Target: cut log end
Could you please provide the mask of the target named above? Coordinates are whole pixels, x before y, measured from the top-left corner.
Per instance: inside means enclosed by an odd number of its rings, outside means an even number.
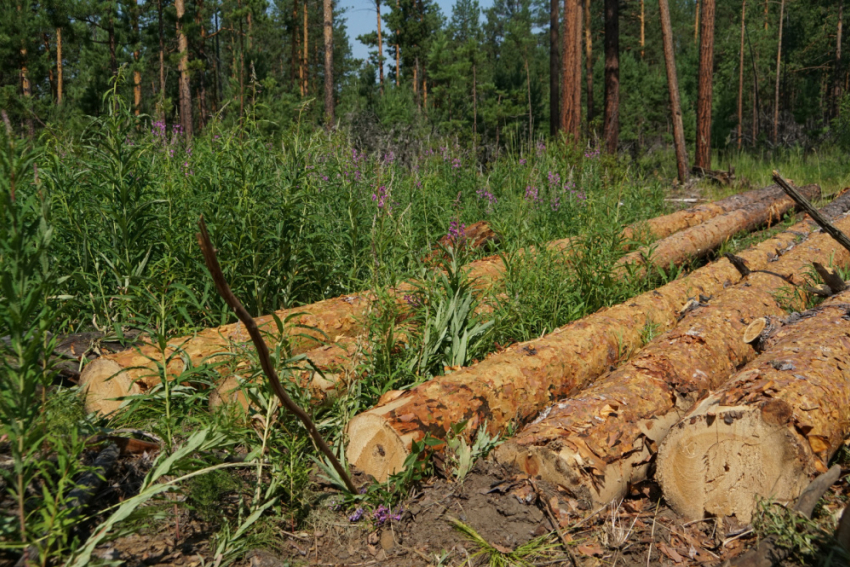
[[[750,523],[756,506],[756,495],[767,495],[777,502],[791,502],[801,493],[813,471],[808,470],[807,450],[785,424],[791,416],[786,403],[776,402],[760,407],[713,407],[710,414],[695,415],[676,426],[665,439],[658,457],[656,476],[670,505],[679,513],[690,519],[718,516],[734,516],[741,522]],[[780,404],[787,406],[785,412]]]
[[[85,408],[88,413],[97,413],[105,416],[110,415],[120,408],[122,401],[118,398],[129,395],[136,395],[143,392],[138,384],[134,383],[126,371],[115,361],[105,358],[99,358],[87,366],[80,379],[80,386],[85,399]]]
[[[408,454],[408,451],[402,438],[387,422],[382,416],[366,413],[355,417],[349,424],[347,431],[350,441],[346,453],[349,462],[367,474],[371,475],[379,482],[384,482],[392,474],[401,470]]]
[[[760,317],[752,322],[745,330],[743,337],[743,342],[746,344],[751,344],[757,341],[768,324],[768,319],[765,317]]]

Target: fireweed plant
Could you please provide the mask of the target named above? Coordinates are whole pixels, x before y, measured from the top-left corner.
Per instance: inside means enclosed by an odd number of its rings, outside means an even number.
[[[139,496],[98,515],[107,534],[146,525],[139,516],[171,517],[181,509],[209,525],[222,558],[235,557],[247,537],[256,545],[274,545],[279,533],[313,521],[317,510],[337,507],[374,525],[396,521],[405,493],[432,472],[427,456],[438,442],[428,438],[415,447],[406,470],[382,484],[370,483],[360,495],[340,494],[333,503],[316,486],[316,478],[333,485],[302,426],[279,411],[250,350],[233,350],[249,363],[238,368],[248,413],[230,405],[209,409],[211,386],[234,369],[228,358],[186,360],[185,371],[142,396],[127,399],[122,412],[109,418],[70,416],[61,436],[23,425],[39,422],[40,395],[57,391],[50,367],[41,364],[54,336],[90,330],[124,341],[135,328],[161,347],[200,329],[233,322],[233,315],[215,291],[195,242],[196,221],[202,215],[214,235],[224,276],[251,314],[259,315],[365,289],[373,289],[378,299],[367,317],[362,354],[344,392],[319,407],[294,379],[307,360],[291,352],[286,340],[275,341],[274,360],[293,398],[309,411],[324,436],[343,457],[345,424],[389,390],[406,388],[476,361],[509,342],[532,338],[658,284],[673,273],[622,279],[612,277],[612,266],[625,250],[619,236],[622,226],[664,213],[663,187],[593,149],[541,141],[511,149],[494,161],[482,165],[471,151],[445,138],[404,164],[389,150],[365,154],[349,142],[345,133],[291,131],[270,138],[249,114],[240,130],[213,121],[195,138],[147,116],[136,116],[113,89],[104,99],[107,114],[91,119],[81,135],[50,129],[37,141],[8,140],[2,180],[5,203],[3,266],[19,266],[18,287],[4,287],[3,305],[28,302],[18,321],[9,309],[2,330],[17,358],[3,358],[10,376],[27,376],[4,390],[3,452],[12,452],[15,474],[2,473],[14,515],[2,518],[3,541],[15,541],[13,555],[28,545],[43,545],[42,557],[81,549],[80,562],[94,549],[91,533],[61,522],[61,501],[51,514],[35,513],[26,494],[49,488],[57,503],[82,469],[85,434],[93,428],[140,428],[163,438],[162,455],[150,463]],[[502,282],[487,292],[478,291],[462,269],[469,263],[496,251],[508,267]],[[465,244],[467,227],[485,219],[501,237],[495,249],[475,250]],[[566,261],[540,244],[575,236],[574,261]],[[186,496],[164,506],[159,486],[164,473],[187,481],[168,486]],[[38,468],[36,454],[46,457],[63,450],[63,470]],[[283,337],[299,332],[286,319],[268,332]],[[169,359],[164,356],[153,361],[162,378]],[[226,454],[240,453],[239,463],[222,462]],[[45,530],[36,518],[58,518]],[[517,253],[531,245],[542,251],[535,255]],[[401,302],[392,290],[407,282]],[[446,235],[449,244],[438,251],[434,244]],[[208,505],[211,493],[222,503],[217,509]],[[15,201],[8,180],[17,180]]]

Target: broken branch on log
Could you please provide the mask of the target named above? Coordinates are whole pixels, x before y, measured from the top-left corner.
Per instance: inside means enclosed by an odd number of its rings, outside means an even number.
[[[656,476],[670,505],[687,518],[734,515],[741,521],[750,522],[756,496],[770,497],[780,502],[792,501],[799,495],[813,474],[825,472],[827,462],[850,432],[850,306],[850,292],[842,292],[814,309],[803,313],[768,337],[763,353],[694,407],[672,429],[659,448]]]
[[[795,202],[799,206],[808,213],[815,222],[826,232],[835,239],[846,249],[850,252],[850,239],[841,231],[835,227],[814,208],[805,196],[779,175],[778,171],[773,170],[773,179]]]

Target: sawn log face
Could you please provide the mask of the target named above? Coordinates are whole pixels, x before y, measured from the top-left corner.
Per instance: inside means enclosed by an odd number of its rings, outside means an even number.
[[[754,348],[742,340],[743,332],[753,320],[767,316],[781,317],[785,313],[777,297],[793,297],[790,284],[776,275],[755,272],[717,298],[688,312],[675,328],[652,341],[629,362],[604,376],[588,389],[547,409],[540,418],[498,449],[495,455],[500,462],[517,466],[526,472],[562,486],[593,509],[624,496],[629,484],[643,480],[661,441],[670,429],[695,402],[722,384],[738,368],[756,357]],[[782,274],[792,274],[794,282],[799,285],[812,262],[833,260],[838,265],[850,265],[850,254],[826,234],[812,236],[770,264],[769,270]],[[838,222],[845,230],[850,229],[850,217],[845,217]]]
[[[685,415],[660,446],[656,476],[670,505],[687,517],[700,518],[707,514],[716,516],[733,515],[743,522],[749,522],[755,508],[755,497],[770,498],[783,502],[795,500],[814,474],[826,471],[828,461],[850,432],[850,292],[843,292],[782,327],[769,337],[763,353]]]
[[[381,481],[400,469],[411,443],[429,434],[444,439],[452,424],[468,420],[466,434],[472,436],[485,421],[491,431],[498,431],[510,423],[526,424],[554,400],[573,394],[643,345],[642,334],[651,326],[661,333],[673,326],[680,311],[689,298],[714,295],[740,279],[737,270],[725,258],[660,288],[561,328],[541,339],[514,345],[474,366],[429,381],[408,391],[392,393],[381,400],[376,407],[355,417],[349,424],[348,460]],[[784,250],[816,226],[805,221],[741,254],[752,270],[766,268],[778,250]]]

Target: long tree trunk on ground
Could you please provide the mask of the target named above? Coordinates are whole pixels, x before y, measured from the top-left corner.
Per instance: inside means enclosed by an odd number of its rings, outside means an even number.
[[[375,408],[355,416],[349,424],[348,461],[380,481],[401,469],[414,441],[423,440],[426,433],[444,440],[453,423],[467,422],[465,433],[471,440],[486,422],[490,434],[502,431],[509,423],[524,424],[533,419],[555,399],[560,399],[581,390],[609,368],[640,347],[648,327],[663,332],[673,326],[688,298],[701,295],[711,296],[722,291],[729,281],[738,281],[737,271],[725,259],[702,268],[679,280],[557,330],[543,338],[512,346],[474,366],[433,379],[407,391],[392,391],[384,394]],[[667,244],[703,250],[717,246],[726,240],[727,230],[752,229],[772,216],[770,204],[762,203],[732,212],[676,235]],[[764,268],[783,238],[792,243],[799,235],[782,234],[742,256],[755,269]],[[782,199],[783,207],[789,207],[789,200]]]
[[[832,101],[833,99],[832,117],[837,117],[842,91],[842,54],[843,24],[843,8],[844,0],[839,0],[838,9],[838,18],[836,38],[836,49],[833,84]]]
[[[560,127],[560,102],[559,98],[560,88],[560,66],[559,33],[560,24],[559,19],[559,6],[560,0],[550,0],[550,19],[549,38],[550,42],[549,51],[549,69],[550,75],[549,79],[550,99],[550,136],[556,136]]]
[[[843,292],[798,317],[763,339],[767,346],[762,354],[694,408],[670,432],[659,450],[657,477],[663,488],[666,502],[687,518],[735,516],[739,522],[749,523],[755,512],[756,498],[767,498],[783,503],[795,500],[814,476],[827,470],[828,463],[850,432],[850,323],[846,315],[850,292]],[[850,223],[844,223],[843,231],[850,230]]]
[[[383,48],[382,36],[381,19],[380,4],[381,0],[375,0],[377,15],[377,28],[378,50],[379,71],[380,91],[383,96],[384,93],[384,71]]]
[[[603,132],[607,153],[616,154],[618,150],[619,134],[619,0],[605,0],[605,90]]]
[[[738,112],[737,117],[738,122],[737,127],[737,145],[739,152],[742,148],[743,124],[743,94],[744,72],[744,51],[745,29],[746,0],[742,0],[741,23],[739,65],[739,78],[737,108]]]
[[[715,0],[702,0],[702,6],[700,30],[699,71],[697,110],[697,126],[695,160],[695,166],[704,169],[711,169],[711,135],[713,80],[714,44]]]
[[[674,142],[676,155],[678,176],[679,182],[683,184],[687,181],[689,175],[688,170],[688,157],[685,142],[676,66],[674,56],[674,50],[668,0],[659,0],[661,26],[670,101],[674,135]]]
[[[191,138],[193,134],[192,105],[192,100],[190,86],[190,80],[188,64],[188,41],[185,33],[183,29],[183,18],[185,14],[185,4],[184,0],[175,0],[175,5],[177,20],[176,25],[178,40],[178,44],[179,62],[178,66],[179,74],[179,88],[178,92],[179,96],[180,120],[185,135]]]
[[[162,0],[158,0],[157,6],[158,14],[158,28],[159,50],[159,67],[160,89],[159,105],[160,119],[164,120],[165,116],[164,111],[164,103],[166,96],[165,71],[164,56],[165,58],[164,35],[163,8]]]
[[[573,398],[561,401],[546,412],[546,417],[530,425],[497,450],[496,457],[502,464],[514,464],[527,473],[563,487],[591,510],[625,497],[628,487],[645,479],[657,446],[686,410],[712,390],[723,384],[736,369],[755,358],[758,353],[740,338],[750,322],[766,316],[783,316],[786,308],[779,292],[789,283],[772,274],[752,273],[742,281],[725,290],[717,297],[688,311],[674,329],[653,340],[628,362],[605,376]],[[813,261],[827,262],[834,256],[839,264],[850,265],[850,254],[828,236],[819,234],[785,252],[771,266],[771,271],[794,275],[800,284]],[[831,209],[844,213],[850,206],[849,194]],[[810,220],[799,224],[808,232],[815,226]],[[844,217],[845,226],[850,226],[850,218]],[[803,303],[798,298],[796,308]]]
[[[590,8],[591,0],[584,0],[584,7],[585,53],[586,107],[587,133],[589,138],[590,134],[591,124],[595,116],[593,90],[593,68],[592,45],[592,26]]]
[[[61,105],[63,100],[63,72],[62,49],[62,44],[61,27],[56,27],[57,51],[57,105]]]
[[[773,133],[772,140],[775,146],[778,142],[779,119],[780,109],[780,89],[781,67],[782,42],[783,28],[784,10],[785,0],[781,0],[780,7],[780,14],[777,51],[775,88],[774,107]]]
[[[333,57],[333,9],[332,0],[324,0],[323,4],[324,16],[324,75],[324,102],[326,127],[329,129],[333,127],[334,121]]]
[[[341,339],[360,336],[365,330],[364,322],[374,300],[374,293],[365,292],[360,294],[349,295],[275,313],[282,320],[296,314],[296,323],[306,325],[315,331],[305,330],[292,339],[293,354],[303,353],[311,349],[319,349],[309,355],[311,359],[322,360],[337,354],[323,352],[329,349],[339,351],[343,358],[350,343]],[[159,360],[156,348],[142,346],[139,353],[132,351],[105,356],[84,369],[81,381],[92,393],[86,400],[87,410],[108,413],[118,408],[120,402],[104,400],[115,397],[112,388],[128,387],[136,381],[135,394],[159,382],[159,374],[152,360]],[[648,234],[656,238],[662,238],[708,221],[720,215],[747,207],[753,203],[765,202],[772,203],[785,196],[778,187],[770,187],[726,198],[720,201],[701,205],[633,225],[623,230],[620,238],[626,242],[634,240],[638,234]],[[237,324],[202,331],[194,337],[175,340],[175,344],[182,344],[193,360],[206,359],[230,352],[233,342],[244,340],[243,331]],[[473,261],[466,269],[466,275],[482,292],[493,287],[503,278],[507,269],[499,256]],[[575,240],[569,238],[548,243],[547,248],[565,254],[563,261],[569,261]],[[175,356],[168,368],[169,375],[182,371],[182,358]],[[259,326],[275,325],[272,315],[256,319]],[[332,336],[340,340],[332,345],[321,346],[324,336]],[[403,286],[393,292],[400,303],[407,290]],[[120,373],[115,380],[109,380],[115,373]],[[668,251],[679,245],[665,246]],[[533,248],[524,252],[534,254]]]

